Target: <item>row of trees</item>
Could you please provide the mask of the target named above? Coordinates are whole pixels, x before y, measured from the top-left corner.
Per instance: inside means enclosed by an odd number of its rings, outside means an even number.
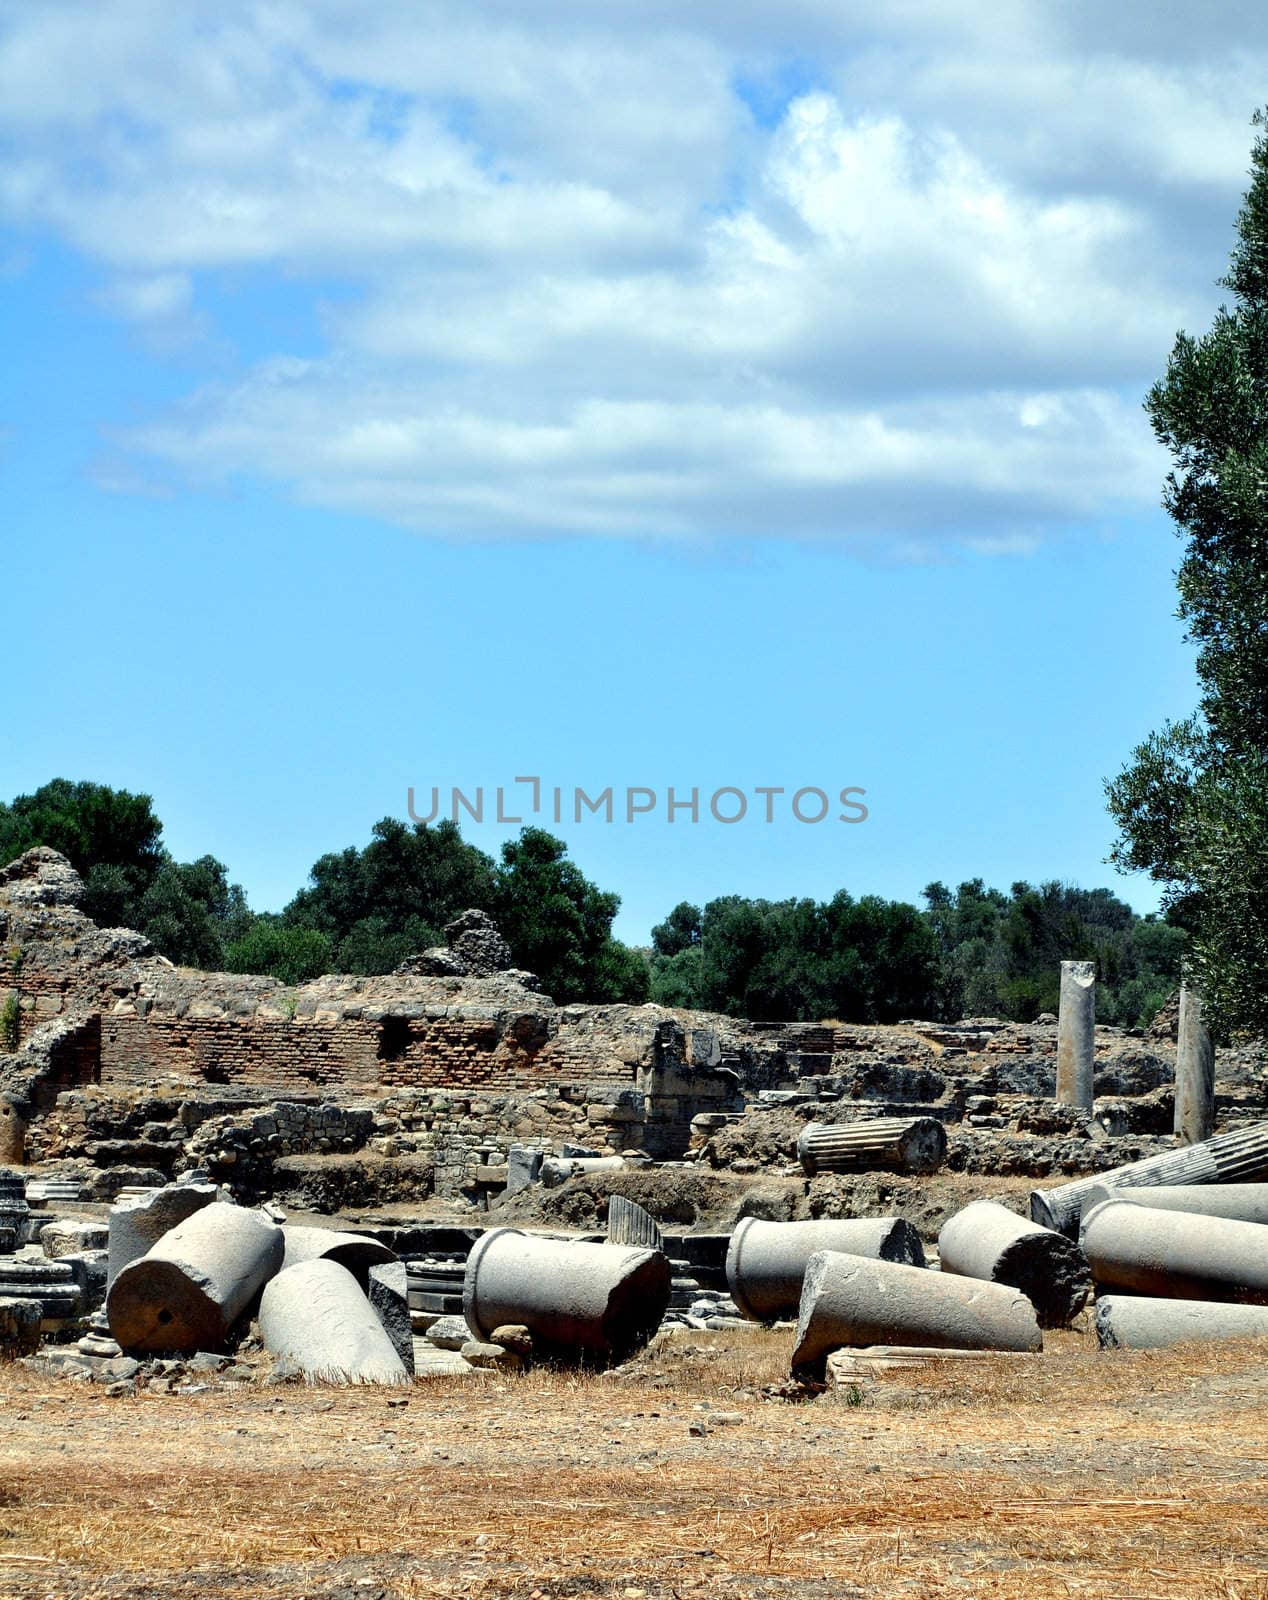
[[[1058,965],[1062,958],[1095,959],[1103,982],[1097,1010],[1105,1020],[1133,1025],[1149,1019],[1175,985],[1185,935],[1178,926],[1137,915],[1107,890],[1015,883],[1007,895],[974,879],[952,892],[939,882],[927,886],[924,909],[875,896],[773,902],[726,895],[701,908],[683,902],[654,930],[651,950],[628,947],[611,937],[620,898],[589,881],[553,835],[531,826],[503,845],[499,861],[466,842],[451,820],[431,826],[385,819],[374,826],[369,843],[321,856],[303,887],[281,913],[253,913],[219,860],[175,861],[162,845],[162,827],[149,798],[95,784],[58,780],[0,807],[0,861],[37,843],[66,853],[86,881],[88,912],[102,925],[135,926],[178,964],[271,975],[295,984],[328,972],[389,973],[407,956],[442,942],[444,924],[468,906],[486,910],[498,921],[519,965],[539,974],[557,1001],[654,1001],[760,1018],[880,1021],[990,1014],[1025,1020],[1056,1006]]]
[[[1087,891],[1052,882],[1035,887],[1019,881],[1006,895],[975,878],[952,891],[937,881],[924,889],[925,910],[870,895],[856,900],[843,891],[824,904],[802,899],[777,902],[725,897],[702,908],[682,903],[652,932],[651,997],[665,1004],[694,1006],[754,1017],[788,1019],[814,1017],[885,1021],[908,1017],[952,1019],[986,1014],[1025,1021],[1057,1008],[1060,960],[1093,959],[1099,968],[1098,1015],[1105,1021],[1134,1027],[1150,1020],[1177,984],[1186,935],[1178,928],[1156,918],[1141,918],[1107,889]]]

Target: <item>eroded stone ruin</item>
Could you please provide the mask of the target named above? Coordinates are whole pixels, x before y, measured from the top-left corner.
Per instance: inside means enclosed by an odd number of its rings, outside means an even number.
[[[328,976],[307,984],[176,968],[133,931],[99,928],[79,910],[83,887],[63,856],[37,848],[0,870],[0,992],[14,996],[17,1030],[0,1062],[0,1348],[26,1351],[62,1339],[64,1365],[127,1385],[170,1344],[207,1374],[240,1370],[252,1339],[304,1376],[346,1371],[370,1381],[399,1382],[423,1356],[438,1371],[560,1353],[570,1326],[594,1357],[627,1354],[662,1324],[724,1328],[742,1314],[801,1320],[797,1346],[812,1355],[889,1335],[895,1345],[987,1347],[1038,1348],[1038,1329],[1078,1318],[1090,1283],[1078,1226],[1136,1183],[1231,1183],[1268,1171],[1268,1080],[1259,1048],[1218,1052],[1204,1104],[1176,1113],[1175,1011],[1147,1034],[1093,1026],[1088,982],[1078,984],[1078,1028],[977,1019],[882,1026],[760,1023],[656,1006],[555,1006],[482,912],[466,912],[446,929],[448,945],[413,956],[389,977]],[[763,1269],[737,1277],[741,1221],[776,1230],[762,1239]],[[867,1230],[796,1234],[798,1225],[875,1218],[876,1249],[849,1242]],[[252,1250],[251,1293],[205,1290],[235,1272]],[[1105,1341],[1125,1343],[1142,1321],[1101,1315]],[[1159,1229],[1145,1211],[1114,1224],[1129,1242]],[[1211,1303],[1258,1298],[1259,1278],[1211,1293]],[[332,1340],[312,1340],[304,1306],[324,1305]],[[1223,1279],[1186,1259],[1182,1290]],[[1177,1147],[1177,1120],[1194,1136],[1216,1118],[1216,1139]],[[519,1283],[516,1263],[537,1251],[549,1265]],[[474,1309],[479,1264],[487,1256],[483,1294],[498,1316]],[[1193,1317],[1160,1313],[1148,1327],[1193,1327]],[[1199,1090],[1211,1065],[1194,1049]],[[638,1270],[617,1271],[617,1244]],[[886,1296],[911,1314],[877,1312]],[[322,1215],[341,1229],[320,1243]],[[978,1313],[998,1301],[999,1327]],[[1104,1281],[1120,1295],[1126,1268]]]

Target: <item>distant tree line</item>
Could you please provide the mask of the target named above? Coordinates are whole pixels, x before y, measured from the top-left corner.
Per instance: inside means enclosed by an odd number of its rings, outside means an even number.
[[[975,878],[952,891],[938,881],[923,890],[924,909],[874,896],[855,899],[843,891],[824,904],[808,900],[771,901],[724,897],[701,908],[683,902],[652,932],[651,997],[661,1003],[771,1019],[837,1018],[843,1021],[889,1021],[917,1017],[952,1020],[972,1015],[1027,1020],[1057,1008],[1061,959],[1093,959],[1099,972],[1098,1017],[1107,1022],[1134,1027],[1150,1020],[1177,984],[1185,936],[1180,929],[1151,917],[1140,917],[1107,889],[1082,890],[1051,881],[1036,887],[1018,881],[1006,895]]]
[[[57,780],[0,808],[0,864],[41,843],[65,853],[86,881],[85,909],[100,925],[136,927],[177,964],[268,975],[293,984],[333,971],[367,975],[391,972],[405,957],[443,942],[443,925],[468,906],[485,910],[498,922],[519,966],[537,973],[558,1002],[655,1002],[773,1020],[887,1021],[989,1014],[1023,1021],[1056,1007],[1060,959],[1093,959],[1099,968],[1099,1017],[1128,1026],[1147,1022],[1177,983],[1185,933],[1165,921],[1138,916],[1108,890],[1016,883],[1006,894],[975,879],[952,891],[939,882],[925,888],[923,908],[877,896],[771,901],[726,895],[700,908],[683,901],[653,931],[651,949],[626,946],[611,935],[620,897],[588,881],[557,837],[527,826],[493,858],[464,840],[453,821],[413,825],[391,818],[376,823],[367,844],[324,855],[313,865],[308,882],[280,913],[252,913],[241,888],[213,856],[178,863],[162,845],[162,826],[149,797],[92,783]]]

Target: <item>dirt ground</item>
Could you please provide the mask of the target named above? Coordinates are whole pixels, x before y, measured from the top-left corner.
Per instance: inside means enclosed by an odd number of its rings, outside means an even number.
[[[40,1378],[17,1366],[0,1370],[0,1598],[298,1597],[658,1600],[880,1596],[1268,1599],[1268,1341],[1131,1353],[1097,1353],[1089,1335],[1050,1335],[1045,1356],[935,1365],[871,1380],[798,1404],[763,1395],[763,1386],[785,1376],[790,1334],[752,1330],[692,1335],[646,1353],[619,1376],[491,1375],[423,1380],[407,1392],[285,1387],[112,1399],[99,1388]]]

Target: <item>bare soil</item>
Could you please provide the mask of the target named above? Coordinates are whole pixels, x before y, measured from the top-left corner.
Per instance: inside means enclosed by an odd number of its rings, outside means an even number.
[[[1088,1334],[1050,1334],[1044,1357],[943,1363],[873,1379],[796,1404],[762,1394],[786,1373],[791,1334],[753,1329],[662,1341],[617,1375],[579,1376],[553,1372],[420,1380],[400,1405],[401,1392],[283,1387],[111,1399],[100,1388],[39,1378],[19,1366],[0,1369],[0,1598],[172,1600],[176,1597],[531,1600],[912,1597],[1268,1600],[1268,1341],[1099,1354]]]

